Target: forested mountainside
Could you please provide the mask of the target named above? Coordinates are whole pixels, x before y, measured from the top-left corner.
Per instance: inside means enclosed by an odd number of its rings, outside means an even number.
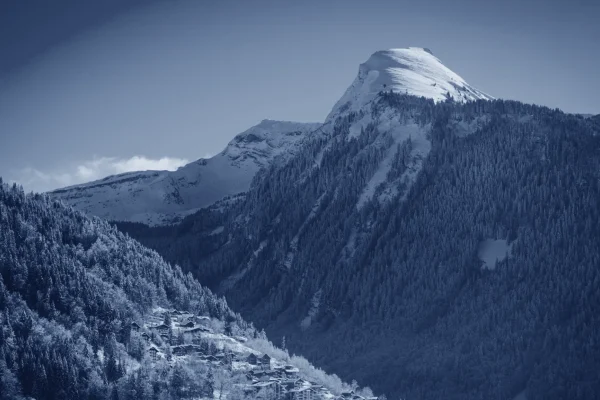
[[[600,129],[594,120],[514,101],[439,102],[397,93],[381,92],[368,106],[356,111],[343,107],[324,135],[310,142],[285,165],[274,165],[259,173],[245,196],[204,209],[175,226],[151,229],[140,224],[117,225],[226,296],[231,307],[275,337],[284,337],[289,349],[303,354],[347,380],[355,378],[376,390],[411,399],[593,399],[600,393],[600,343],[598,339],[600,300]]]
[[[191,276],[168,264],[158,255],[99,219],[92,219],[43,195],[35,194],[26,195],[20,187],[3,185],[0,178],[0,398],[4,400],[127,399],[275,399],[277,393],[313,393],[323,399],[332,399],[346,391],[345,397],[361,399],[373,395],[367,388],[352,394],[357,385],[346,385],[337,378],[312,367],[306,360],[276,348],[259,332],[229,309],[226,302],[203,287]]]

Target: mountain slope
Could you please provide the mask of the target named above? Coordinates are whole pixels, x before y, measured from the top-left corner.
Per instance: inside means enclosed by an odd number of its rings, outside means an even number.
[[[433,399],[506,399],[521,395],[528,399],[594,399],[600,388],[596,375],[600,350],[595,338],[600,300],[595,282],[600,282],[600,232],[595,222],[600,218],[600,132],[594,122],[555,110],[509,101],[441,102],[394,93],[379,93],[366,110],[342,112],[333,126],[284,165],[269,167],[259,175],[243,201],[223,212],[209,209],[188,218],[179,226],[161,230],[126,225],[120,226],[224,293],[234,308],[273,336],[284,336],[290,350],[303,352],[347,379],[358,379],[378,390],[408,398]],[[493,243],[497,263],[489,266],[489,243]]]
[[[304,359],[275,348],[266,338],[229,309],[226,303],[176,267],[167,264],[153,251],[149,250],[99,219],[91,219],[42,195],[25,195],[21,187],[4,185],[0,178],[0,398],[13,400],[32,399],[199,399],[226,398],[236,400],[263,398],[275,390],[289,391],[298,381],[303,391],[317,391],[326,398],[332,398],[351,387],[313,367]],[[250,354],[273,357],[269,364],[255,365],[247,360]],[[363,390],[363,394],[372,396],[370,390]]]
[[[63,201],[86,213],[110,220],[142,222],[151,225],[161,225],[178,221],[184,216],[209,205],[227,196],[245,192],[257,171],[273,162],[278,157],[284,159],[295,153],[303,141],[322,124],[262,120],[261,123],[236,136],[220,154],[208,159],[201,159],[184,166],[173,172],[165,171],[148,171],[127,173],[80,185],[57,190],[49,193],[55,198]]]
[[[519,102],[493,100],[448,72],[425,48],[377,52],[359,68],[359,75],[327,119],[318,135],[312,135],[286,163],[272,164],[258,173],[246,194],[225,207],[217,203],[185,218],[178,226],[151,228],[127,222],[118,226],[189,271],[214,290],[224,294],[234,309],[276,338],[284,338],[289,349],[304,354],[348,380],[357,379],[380,391],[410,399],[594,399],[600,391],[600,348],[595,334],[599,326],[600,234],[597,222],[600,218],[600,130],[596,118],[585,118]]]
[[[470,86],[465,80],[445,66],[429,49],[410,47],[411,48],[393,49],[374,52],[366,62],[360,65],[357,77],[333,108],[327,119],[332,121],[345,111],[359,111],[369,104],[380,91],[393,91],[397,93],[429,98],[437,102],[452,97],[455,101],[492,100],[492,97]]]

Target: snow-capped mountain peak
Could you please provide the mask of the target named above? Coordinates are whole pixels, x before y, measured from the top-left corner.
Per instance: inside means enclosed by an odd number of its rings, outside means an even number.
[[[237,135],[227,146],[221,154],[231,160],[234,164],[238,165],[250,159],[255,163],[261,167],[275,157],[286,154],[294,153],[296,147],[304,138],[306,133],[317,129],[321,124],[312,124],[264,119],[260,123]]]
[[[333,108],[324,124],[265,120],[234,137],[222,152],[211,158],[198,160],[173,171],[148,171],[123,174],[76,186],[57,190],[51,193],[53,197],[61,199],[82,211],[111,220],[141,222],[151,225],[162,225],[176,222],[186,215],[213,204],[226,197],[247,191],[257,171],[277,160],[284,160],[299,152],[307,139],[322,134],[333,126],[329,123],[347,111],[368,110],[369,105],[381,91],[391,91],[430,98],[437,102],[445,100],[450,96],[457,101],[492,99],[488,95],[470,86],[465,80],[442,64],[428,49],[412,47],[404,49],[393,49],[375,52],[359,68],[358,76]],[[352,132],[360,132],[361,127],[370,121],[366,117],[351,127]]]
[[[304,140],[323,124],[317,123],[302,123],[282,121],[264,120],[257,125],[235,136],[222,152],[211,158],[194,161],[174,171],[146,171],[134,172],[108,177],[97,181],[52,191],[50,195],[67,203],[84,212],[110,220],[140,222],[152,225],[162,225],[177,222],[183,217],[201,208],[206,207],[228,196],[247,191],[254,176],[259,170],[279,158],[285,158],[296,153]]]
[[[358,75],[354,81],[334,107],[327,120],[334,119],[341,113],[345,111],[358,111],[370,102],[381,91],[391,91],[430,98],[437,102],[444,101],[449,95],[456,101],[466,101],[482,99],[492,99],[492,97],[472,87],[461,77],[448,68],[427,48],[410,47],[378,51],[372,54],[367,61],[360,65]]]

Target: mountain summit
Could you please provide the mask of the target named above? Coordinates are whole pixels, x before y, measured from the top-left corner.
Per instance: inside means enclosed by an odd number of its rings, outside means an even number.
[[[209,205],[227,196],[247,191],[254,176],[259,169],[272,163],[277,158],[284,159],[298,152],[303,140],[320,127],[321,123],[302,123],[283,121],[263,120],[258,124],[235,136],[221,153],[207,159],[200,159],[184,166],[175,171],[148,171],[132,172],[108,177],[97,181],[56,190],[50,193],[52,197],[62,200],[84,212],[110,220],[140,222],[152,225],[162,225],[177,222],[184,216]]]
[[[358,75],[354,81],[334,107],[327,119],[330,120],[346,110],[357,111],[373,100],[379,92],[392,90],[394,92],[430,98],[437,102],[442,101],[450,96],[456,101],[462,102],[481,99],[492,100],[492,97],[472,87],[461,77],[448,68],[427,48],[411,47],[378,51],[372,54],[367,61],[360,65]]]
[[[358,76],[333,108],[324,124],[265,120],[236,136],[221,153],[209,159],[200,159],[173,172],[165,171],[153,171],[135,172],[109,177],[93,182],[53,191],[51,195],[83,211],[109,220],[139,222],[151,225],[165,225],[178,222],[185,216],[207,207],[224,198],[247,191],[257,171],[271,164],[277,159],[285,161],[295,154],[309,141],[332,132],[334,119],[348,112],[369,111],[369,105],[381,91],[398,93],[430,98],[439,103],[450,97],[459,102],[483,99],[488,100],[492,97],[472,87],[461,77],[449,69],[426,48],[411,47],[404,49],[393,49],[375,52],[359,68]],[[421,130],[421,135],[412,134],[415,154],[425,155],[428,148],[425,131]],[[353,126],[354,134],[371,121],[368,117]],[[403,135],[396,135],[394,140],[405,140]]]

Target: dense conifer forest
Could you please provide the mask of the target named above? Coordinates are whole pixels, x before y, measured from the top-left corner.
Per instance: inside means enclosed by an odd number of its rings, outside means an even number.
[[[328,135],[317,137],[289,162],[273,165],[257,175],[248,193],[203,210],[172,227],[149,228],[140,224],[120,223],[116,225],[225,296],[233,308],[273,337],[285,337],[287,347],[348,380],[355,379],[392,395],[424,399],[508,399],[525,392],[527,399],[592,399],[600,392],[600,344],[598,337],[600,298],[600,130],[597,117],[587,118],[514,101],[441,102],[384,91],[367,111],[347,113],[333,122]],[[485,240],[503,240],[511,250],[491,267],[484,267],[479,252]],[[419,153],[413,135],[397,143],[395,134],[410,126],[426,131],[431,150]]]

